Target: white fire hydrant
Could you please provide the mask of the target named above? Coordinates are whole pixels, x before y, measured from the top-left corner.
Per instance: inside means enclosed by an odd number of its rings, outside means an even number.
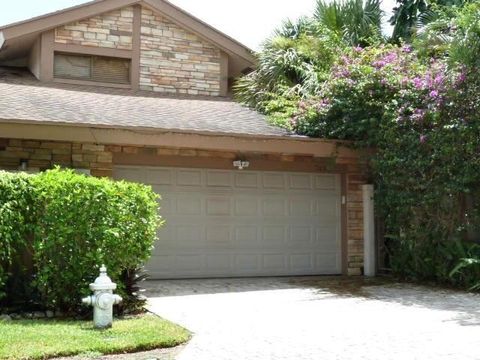
[[[113,316],[113,304],[119,304],[123,299],[118,295],[113,294],[113,290],[115,290],[117,286],[107,275],[107,270],[104,264],[100,269],[100,275],[94,282],[89,285],[90,288],[95,294],[82,299],[82,303],[94,306],[94,324],[96,328],[109,328],[112,326]]]

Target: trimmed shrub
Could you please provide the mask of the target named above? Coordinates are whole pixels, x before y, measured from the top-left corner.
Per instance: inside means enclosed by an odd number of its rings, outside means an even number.
[[[28,234],[32,229],[33,197],[33,189],[30,182],[31,176],[24,174],[16,174],[0,171],[0,300],[6,296],[5,287],[13,266],[19,253],[24,251]]]
[[[0,198],[2,202],[0,210],[8,216],[1,216],[0,225],[1,244],[9,245],[0,249],[0,258],[4,265],[11,264],[16,249],[18,257],[23,258],[27,248],[31,250],[33,280],[28,285],[38,293],[38,303],[43,308],[57,309],[67,312],[78,311],[82,297],[90,293],[88,286],[98,275],[100,264],[106,264],[111,279],[118,284],[118,294],[131,298],[127,284],[123,282],[125,272],[140,267],[149,257],[155,241],[157,228],[162,224],[158,212],[157,196],[149,186],[121,181],[117,182],[77,174],[72,170],[55,169],[33,176],[2,173],[0,181]],[[6,194],[2,194],[2,184],[11,184]],[[20,270],[13,278],[27,279]],[[3,266],[3,275],[0,279],[4,279],[7,266]],[[28,303],[30,299],[24,299],[24,303]]]
[[[118,182],[79,175],[71,171],[63,171],[57,169],[40,174],[32,180],[38,192],[39,213],[34,240],[34,260],[37,276],[35,284],[40,291],[47,306],[67,310],[79,304],[80,298],[90,292],[88,285],[98,274],[98,265],[105,264],[113,281],[118,283],[123,270],[135,268],[149,258],[156,236],[156,231],[159,224],[156,195],[148,186],[125,182]],[[118,293],[124,295],[124,285],[119,283]]]

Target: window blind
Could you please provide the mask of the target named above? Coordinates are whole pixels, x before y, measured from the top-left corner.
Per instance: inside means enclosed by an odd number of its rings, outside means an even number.
[[[130,84],[130,67],[131,61],[127,59],[97,56],[79,55],[56,53],[54,57],[54,76],[57,78],[85,80],[107,83],[126,84]]]

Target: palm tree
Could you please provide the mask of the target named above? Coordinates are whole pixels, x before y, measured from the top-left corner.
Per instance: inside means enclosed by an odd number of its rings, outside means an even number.
[[[273,33],[274,37],[282,37],[292,39],[294,40],[299,38],[302,35],[308,33],[313,33],[317,30],[315,24],[310,17],[302,16],[297,21],[293,21],[289,19],[284,20],[279,28],[275,29]],[[271,38],[264,42],[268,43]]]
[[[436,2],[424,0],[397,0],[397,5],[393,10],[393,15],[390,19],[390,24],[394,26],[392,35],[392,39],[397,42],[403,40],[409,42],[416,33],[430,23],[437,20],[439,7],[463,6],[469,0],[436,0]]]
[[[394,41],[404,40],[409,41],[417,28],[422,25],[422,14],[427,13],[428,7],[426,0],[397,0],[398,6],[394,7],[393,11],[393,15],[390,19],[390,24],[394,26],[392,37]]]
[[[383,13],[380,7],[381,0],[335,0],[331,2],[327,2],[323,0],[317,0],[316,8],[314,13],[314,17],[317,21],[338,34],[349,44],[353,46],[360,45],[369,45],[372,41],[376,41],[382,37],[381,30],[381,21]]]
[[[333,32],[329,30],[311,18],[303,18],[296,22],[287,21],[278,29],[274,32],[273,36],[265,41],[262,46],[262,50],[257,55],[257,68],[249,74],[244,76],[237,80],[234,86],[235,99],[240,102],[270,116],[270,120],[277,125],[289,127],[289,120],[297,109],[298,101],[311,95],[317,93],[324,80],[329,76],[331,67],[336,61],[344,45],[343,41]]]
[[[274,117],[279,120],[273,120],[278,124],[284,124],[297,108],[298,100],[307,98],[317,93],[323,83],[330,75],[331,68],[346,45],[360,45],[364,46],[378,41],[381,37],[381,17],[380,0],[335,0],[330,4],[326,4],[322,0],[318,0],[316,12],[312,18],[304,17],[295,22],[287,21],[262,45],[262,49],[257,55],[258,61],[257,68],[249,74],[237,80],[234,89],[236,99],[242,103]]]

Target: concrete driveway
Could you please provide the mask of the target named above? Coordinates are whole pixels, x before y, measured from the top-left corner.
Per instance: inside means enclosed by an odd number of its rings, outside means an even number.
[[[405,360],[480,359],[480,296],[458,292],[383,281],[335,277],[305,277],[301,278],[277,278],[162,281],[147,283],[150,309],[157,314],[185,327],[194,333],[193,339],[178,356],[178,360],[258,360],[280,359],[337,360],[345,359],[385,360],[394,359]]]

